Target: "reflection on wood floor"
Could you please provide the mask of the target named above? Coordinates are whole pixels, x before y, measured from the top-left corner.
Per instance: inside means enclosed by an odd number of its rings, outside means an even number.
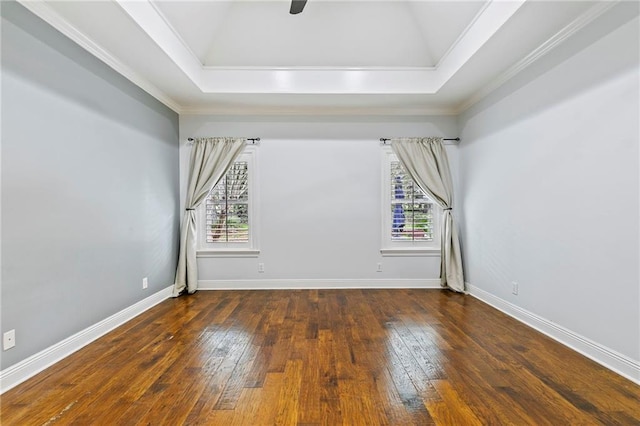
[[[640,424],[640,387],[508,317],[472,297],[439,290],[296,290],[288,291],[201,291],[193,295],[167,300],[2,396],[2,425],[74,424],[83,425],[428,425],[510,425]]]

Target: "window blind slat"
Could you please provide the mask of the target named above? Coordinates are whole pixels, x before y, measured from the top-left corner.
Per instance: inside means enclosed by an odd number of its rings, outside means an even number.
[[[390,192],[391,196],[391,237],[392,241],[433,241],[433,205],[420,188],[416,186],[399,161],[391,161],[391,168]]]
[[[226,242],[249,242],[249,226],[248,162],[240,161],[233,164],[222,179],[211,191],[205,201],[206,219],[205,218],[206,228],[205,234],[207,243]]]

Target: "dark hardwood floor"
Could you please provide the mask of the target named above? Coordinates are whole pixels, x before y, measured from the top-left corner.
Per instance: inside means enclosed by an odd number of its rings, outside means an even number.
[[[240,425],[591,425],[640,425],[640,387],[471,297],[440,290],[297,290],[293,291],[202,291],[191,296],[167,300],[2,396],[1,425]]]

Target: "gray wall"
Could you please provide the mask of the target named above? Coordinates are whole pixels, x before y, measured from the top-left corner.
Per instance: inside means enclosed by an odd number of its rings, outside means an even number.
[[[461,221],[467,281],[472,285],[636,361],[640,361],[639,210],[639,41],[638,3],[622,1],[618,6],[466,113],[461,117],[460,178],[463,217]],[[511,294],[511,281],[519,282],[519,295]]]
[[[180,119],[181,153],[181,189],[186,187],[190,146],[185,144],[187,137],[223,135],[261,137],[260,145],[257,149],[258,171],[257,188],[259,207],[260,254],[258,258],[198,258],[199,280],[204,281],[257,280],[252,286],[262,287],[260,280],[278,280],[278,286],[300,286],[295,280],[344,280],[360,286],[352,280],[376,280],[412,280],[439,279],[440,255],[425,257],[384,257],[380,254],[382,234],[382,177],[381,173],[382,151],[379,137],[428,135],[457,136],[455,116],[413,117],[307,117],[219,117],[203,115],[182,115]],[[447,150],[455,174],[457,164],[457,146],[448,145]],[[258,273],[257,263],[264,263],[265,273]],[[377,263],[382,263],[383,272],[376,272]],[[336,284],[312,282],[312,286]],[[406,285],[401,281],[393,281],[399,287]]]
[[[168,286],[173,282],[177,254],[179,193],[178,116],[16,3],[2,1],[2,160],[1,164],[2,220],[2,332],[16,329],[16,347],[2,353],[2,369],[46,348]],[[149,289],[142,290],[142,279],[149,276]]]

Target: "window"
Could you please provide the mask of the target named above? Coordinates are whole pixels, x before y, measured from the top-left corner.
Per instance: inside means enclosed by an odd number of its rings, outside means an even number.
[[[259,253],[257,249],[256,208],[253,180],[256,171],[255,162],[255,147],[246,147],[244,151],[232,165],[223,177],[210,192],[199,208],[200,219],[199,223],[200,245],[198,255],[202,257],[213,256],[253,256]]]
[[[389,147],[385,147],[383,158],[383,222],[382,251],[383,255],[417,255],[438,254],[440,245],[439,220],[441,209],[432,199],[417,186]]]

